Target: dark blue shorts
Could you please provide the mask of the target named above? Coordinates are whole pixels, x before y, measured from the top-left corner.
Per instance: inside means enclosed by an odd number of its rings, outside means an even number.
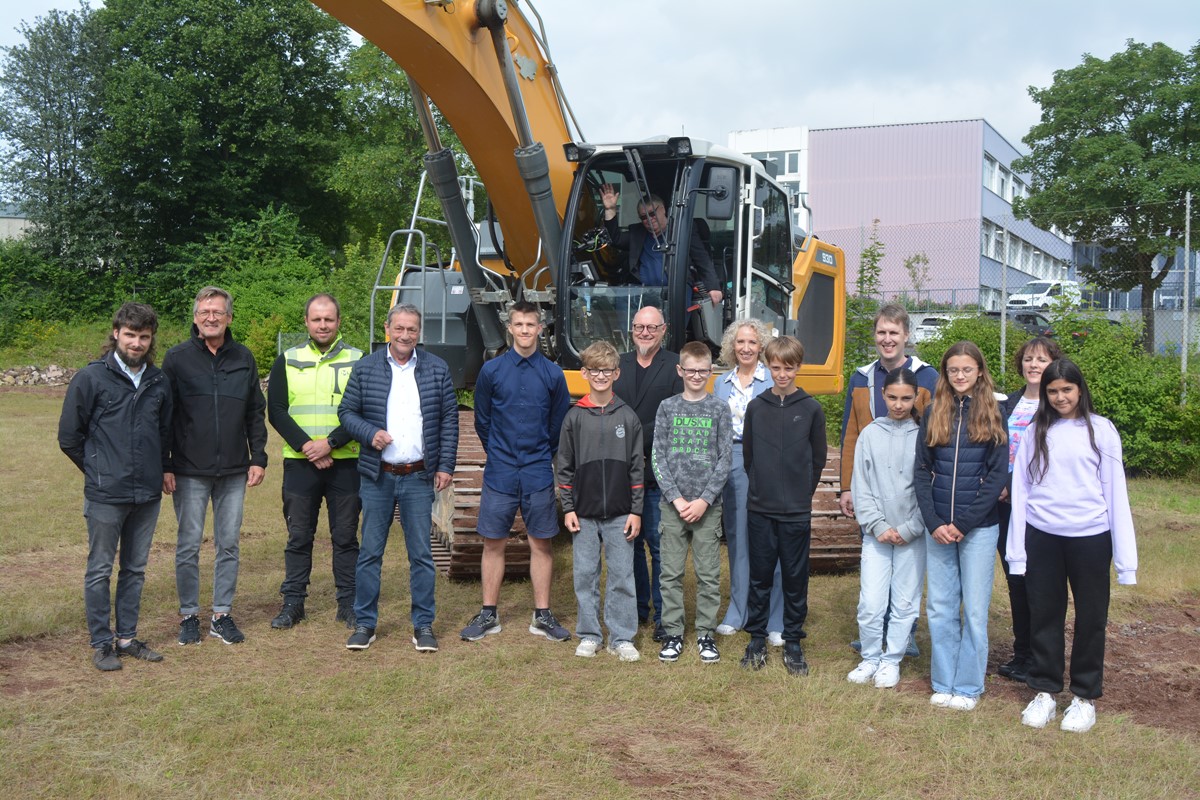
[[[503,539],[510,535],[518,507],[526,526],[527,535],[533,538],[544,539],[557,535],[560,529],[557,513],[555,490],[553,484],[543,489],[519,496],[506,494],[490,488],[485,483],[481,492],[480,507],[476,530],[481,536],[491,539]]]

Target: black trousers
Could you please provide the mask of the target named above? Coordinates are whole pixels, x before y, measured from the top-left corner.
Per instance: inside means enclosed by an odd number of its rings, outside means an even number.
[[[781,521],[749,510],[747,517],[747,547],[749,563],[749,587],[747,603],[747,619],[745,629],[752,637],[766,638],[770,599],[776,564],[780,565],[783,599],[783,638],[785,642],[797,642],[806,636],[803,630],[808,608],[809,560],[811,535],[811,521],[798,522]]]
[[[998,503],[999,519],[999,537],[997,543],[997,548],[1006,580],[1010,602],[1014,643],[1014,657],[1029,660],[1032,656],[1030,637],[1030,612],[1025,579],[1024,575],[1012,575],[1005,559],[1006,551],[1007,533],[1011,516],[1011,504],[1005,501]]]
[[[356,459],[335,459],[332,467],[319,470],[305,459],[285,458],[282,485],[283,509],[288,535],[285,553],[285,577],[280,590],[286,602],[302,602],[306,596],[311,573],[313,544],[322,500],[326,503],[332,546],[332,567],[338,602],[353,601],[355,594],[355,571],[359,548],[357,534],[361,503],[359,496],[359,478]]]
[[[1065,622],[1067,607],[1067,588],[1069,584],[1075,607],[1075,621],[1070,668],[1070,689],[1073,694],[1086,700],[1102,697],[1102,688],[1105,636],[1110,595],[1110,568],[1112,557],[1112,541],[1110,532],[1084,537],[1057,536],[1026,525],[1027,570],[1026,585],[1031,615],[1031,640],[1033,659],[1027,683],[1033,690],[1054,693],[1062,691],[1065,655]]]

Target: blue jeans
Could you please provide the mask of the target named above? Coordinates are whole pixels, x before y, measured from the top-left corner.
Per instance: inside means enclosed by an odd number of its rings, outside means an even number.
[[[354,611],[357,625],[373,628],[377,627],[382,562],[395,509],[398,504],[409,564],[411,605],[411,620],[414,628],[433,625],[435,615],[435,572],[430,540],[434,495],[433,478],[427,471],[422,471],[401,476],[383,472],[374,480],[361,475],[360,494],[362,502],[361,542],[355,573],[355,594]]]
[[[579,518],[580,528],[573,541],[573,562],[574,584],[578,607],[576,633],[579,638],[604,643],[599,617],[601,550],[607,571],[604,612],[604,621],[608,629],[610,644],[632,640],[637,630],[637,623],[633,574],[633,542],[626,541],[623,529],[627,516],[623,515],[605,520]]]
[[[176,578],[181,616],[199,615],[199,552],[202,541],[207,507],[212,500],[215,555],[212,609],[214,613],[230,613],[237,583],[239,564],[239,543],[247,478],[245,472],[217,478],[177,475],[173,501],[178,524],[176,555]]]
[[[928,578],[927,612],[932,647],[931,662],[931,683],[935,692],[975,698],[983,693],[988,650],[988,617],[994,578],[995,549],[999,531],[997,524],[970,530],[959,543],[939,544],[927,533],[926,543]]]
[[[899,664],[905,654],[910,633],[918,615],[926,566],[926,542],[923,536],[901,546],[882,543],[869,534],[863,537],[860,573],[860,593],[857,613],[862,660],[877,663]],[[885,627],[885,616],[889,621]]]
[[[114,559],[120,557],[116,593],[115,621],[118,638],[131,639],[136,637],[145,570],[160,508],[160,499],[141,504],[108,504],[84,500],[83,511],[87,524],[89,548],[84,583],[84,600],[91,646],[95,648],[112,642],[114,637],[110,624],[110,580]]]
[[[730,579],[730,595],[728,608],[722,623],[738,630],[745,628],[747,616],[747,601],[749,589],[749,555],[747,541],[747,515],[748,477],[744,470],[742,444],[736,442],[733,446],[733,458],[729,477],[723,491],[722,518],[728,554]],[[770,597],[768,631],[783,632],[783,598],[780,568],[777,563]]]
[[[633,564],[637,604],[637,612],[639,620],[649,620],[653,611],[653,619],[656,624],[661,622],[662,613],[660,541],[661,531],[660,527],[661,517],[659,508],[661,497],[660,489],[655,488],[645,488],[644,495],[641,535],[634,540],[635,551]],[[649,550],[651,565],[647,570],[646,555],[647,548]],[[653,609],[649,607],[653,601]]]

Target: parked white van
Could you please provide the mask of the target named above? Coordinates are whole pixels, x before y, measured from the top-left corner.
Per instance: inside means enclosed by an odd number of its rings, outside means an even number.
[[[1083,296],[1078,282],[1066,280],[1039,280],[1029,282],[1008,297],[1007,306],[1013,309],[1035,308],[1044,309],[1058,302],[1063,302],[1071,306],[1077,306]]]

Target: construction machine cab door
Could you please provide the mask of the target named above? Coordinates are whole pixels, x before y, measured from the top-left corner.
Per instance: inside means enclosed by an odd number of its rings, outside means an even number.
[[[743,261],[734,277],[734,291],[738,299],[738,316],[747,316],[759,319],[778,335],[791,333],[794,326],[788,324],[795,286],[792,282],[794,258],[790,211],[786,194],[763,174],[752,171],[746,193],[753,200],[745,206],[742,218],[747,235],[744,239]]]

